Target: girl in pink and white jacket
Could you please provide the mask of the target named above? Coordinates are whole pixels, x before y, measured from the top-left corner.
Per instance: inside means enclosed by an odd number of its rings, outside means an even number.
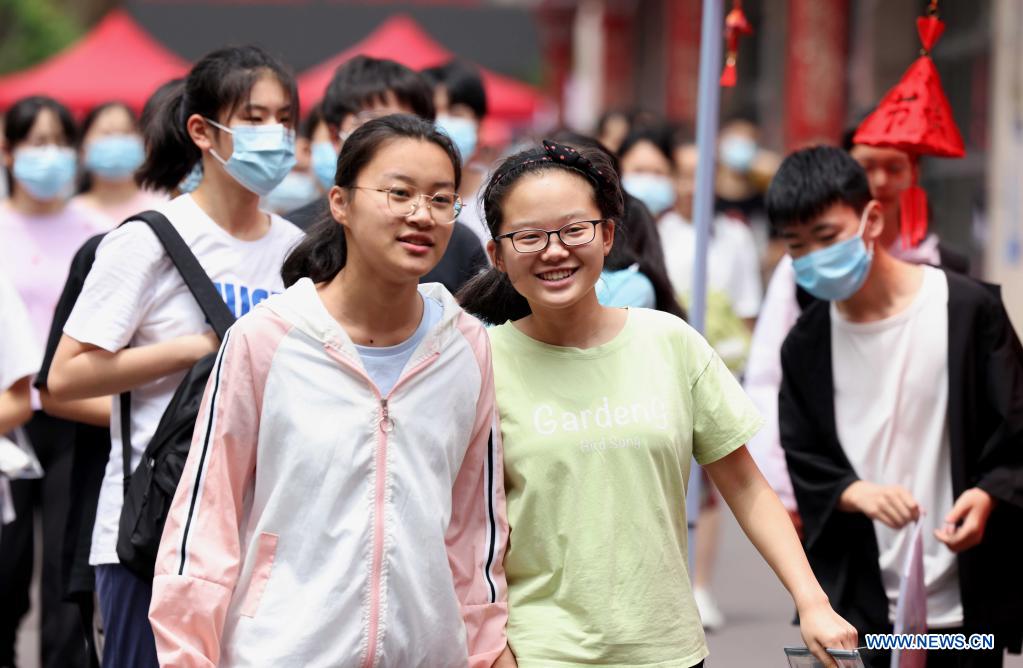
[[[332,218],[320,224],[284,264],[287,291],[264,302],[229,330],[209,383],[187,463],[166,524],[157,563],[150,614],[162,666],[471,666],[514,665],[504,637],[507,611],[503,558],[507,537],[500,430],[497,423],[488,339],[480,323],[465,313],[440,284],[416,284],[441,259],[459,209],[460,161],[448,138],[419,118],[393,115],[368,122],[347,138],[329,198]]]

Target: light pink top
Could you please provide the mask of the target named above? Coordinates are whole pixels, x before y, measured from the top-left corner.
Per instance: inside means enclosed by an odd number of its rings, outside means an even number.
[[[70,204],[57,214],[38,216],[27,216],[18,212],[7,202],[0,202],[0,270],[13,284],[27,310],[32,333],[41,350],[45,347],[54,312],[65,283],[72,258],[81,245],[91,236],[109,229],[104,220],[89,210]],[[38,396],[34,390],[32,396],[33,409],[40,408]]]
[[[48,335],[54,311],[66,280],[71,260],[78,249],[89,237],[110,229],[104,219],[88,209],[70,203],[59,213],[42,216],[27,216],[15,211],[9,201],[0,204],[0,269],[13,283],[27,309],[37,340],[44,345]]]
[[[91,200],[83,195],[78,195],[71,200],[73,204],[86,208],[104,218],[108,220],[108,229],[115,227],[132,215],[140,212],[157,208],[166,203],[169,199],[166,195],[140,189],[131,199],[123,203],[111,206],[101,207],[97,205]]]

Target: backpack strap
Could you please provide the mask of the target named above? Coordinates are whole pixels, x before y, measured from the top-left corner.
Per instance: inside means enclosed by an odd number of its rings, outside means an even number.
[[[145,222],[154,232],[220,340],[224,339],[227,329],[234,324],[235,318],[227,306],[203,268],[173,225],[163,214],[150,210],[133,215],[121,224],[136,221]]]
[[[160,242],[208,321],[222,342],[225,338],[227,330],[234,323],[235,318],[197,259],[171,222],[162,214],[156,211],[150,210],[135,214],[124,221],[121,225],[134,221],[141,221],[150,227]],[[132,472],[131,463],[132,448],[131,443],[130,400],[130,392],[125,392],[120,395],[120,415],[124,484],[126,493]]]
[[[132,447],[131,443],[130,400],[131,395],[130,392],[124,392],[119,395],[120,405],[120,425],[122,445],[123,477],[124,494],[127,494],[132,473],[131,462]]]

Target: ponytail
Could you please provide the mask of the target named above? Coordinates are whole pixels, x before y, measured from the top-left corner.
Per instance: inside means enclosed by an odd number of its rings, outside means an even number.
[[[136,173],[136,181],[141,187],[152,190],[170,191],[177,187],[201,157],[201,153],[187,132],[184,114],[185,82],[181,81],[175,85],[153,111],[151,119],[144,126],[143,133],[146,150],[146,159]]]
[[[285,287],[289,287],[304,277],[308,277],[315,283],[327,282],[333,279],[345,265],[347,256],[347,246],[342,227],[328,212],[323,219],[313,225],[304,239],[293,249],[282,266],[281,274]]]
[[[459,291],[456,297],[464,310],[490,325],[499,325],[511,320],[517,320],[531,314],[531,309],[526,299],[515,289],[507,274],[491,267],[469,280]]]

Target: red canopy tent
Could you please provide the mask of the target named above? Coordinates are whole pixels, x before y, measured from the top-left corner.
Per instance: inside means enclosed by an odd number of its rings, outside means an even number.
[[[0,78],[0,108],[5,108],[23,96],[38,94],[51,96],[66,104],[74,114],[82,115],[97,104],[112,101],[122,101],[138,112],[155,89],[168,80],[186,75],[189,64],[151,38],[124,10],[114,10],[107,15],[90,33],[68,48],[40,64],[23,71]]]
[[[299,78],[298,82],[303,112],[320,100],[337,67],[356,55],[391,59],[417,70],[442,64],[455,56],[434,40],[411,18],[405,15],[397,15],[387,20],[365,39],[305,72]],[[543,104],[543,97],[532,87],[508,77],[480,68],[488,99],[489,115],[495,120],[517,123],[530,121]]]

